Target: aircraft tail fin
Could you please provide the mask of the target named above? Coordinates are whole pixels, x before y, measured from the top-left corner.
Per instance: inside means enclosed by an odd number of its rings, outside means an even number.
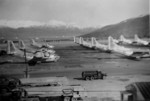
[[[76,41],[76,37],[74,35],[73,39],[74,37],[74,43],[78,42]]]
[[[25,49],[25,45],[23,40],[19,40],[19,44],[17,45],[19,45],[19,49]]]
[[[80,37],[80,44],[83,44],[83,39],[84,38]]]
[[[110,35],[108,38],[108,48],[111,50],[117,46],[117,45],[114,41],[114,40]]]
[[[31,39],[31,43],[34,44],[36,43],[34,39]]]
[[[120,41],[124,41],[125,39],[123,35],[120,36]]]
[[[92,44],[92,46],[95,46],[97,42],[96,38],[94,37],[91,38]]]
[[[80,44],[80,38],[75,36],[74,37],[74,43]]]
[[[136,34],[135,33],[134,38],[137,42],[139,39],[138,35]]]
[[[17,49],[14,44],[13,41],[8,40],[7,43],[7,54],[12,54],[16,52],[17,50]]]

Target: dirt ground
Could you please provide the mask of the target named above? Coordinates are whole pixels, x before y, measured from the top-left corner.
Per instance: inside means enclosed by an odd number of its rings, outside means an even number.
[[[124,90],[127,85],[133,82],[144,81],[150,81],[150,63],[150,59],[143,59],[139,61],[131,60],[125,58],[117,55],[117,54],[106,53],[96,50],[87,49],[80,46],[70,41],[65,41],[67,42],[56,42],[52,43],[55,47],[56,52],[59,56],[60,54],[60,59],[56,62],[48,63],[44,63],[38,64],[35,66],[31,66],[29,67],[28,65],[24,63],[24,59],[14,57],[10,56],[1,56],[0,59],[0,74],[7,74],[19,77],[20,78],[24,77],[26,66],[28,66],[29,68],[30,77],[45,77],[62,76],[66,76],[69,80],[71,84],[80,84],[86,89],[87,93],[87,94],[90,99],[89,101],[102,101],[106,100],[107,101],[116,100],[120,100],[120,91]],[[80,79],[81,77],[81,72],[86,70],[100,70],[108,74],[108,75],[104,80],[100,80],[86,81]],[[8,60],[14,62],[10,63],[7,63]]]

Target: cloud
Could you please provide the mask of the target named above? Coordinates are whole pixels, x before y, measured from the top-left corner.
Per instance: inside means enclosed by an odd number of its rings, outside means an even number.
[[[50,26],[54,27],[61,26],[72,27],[76,27],[80,28],[80,26],[76,25],[78,24],[72,23],[66,23],[62,21],[52,20],[49,21],[45,23],[45,22],[32,21],[18,20],[0,20],[0,26],[4,26],[14,28],[24,27],[39,26]]]
[[[44,24],[44,23],[32,21],[22,21],[10,20],[12,21],[8,20],[10,21],[6,20],[0,20],[0,26],[5,26],[15,28],[24,27],[35,26],[39,26]]]

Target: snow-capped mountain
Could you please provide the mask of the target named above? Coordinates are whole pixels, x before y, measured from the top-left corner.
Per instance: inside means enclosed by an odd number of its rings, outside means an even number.
[[[31,21],[12,21],[0,20],[0,37],[9,38],[14,38],[18,37],[22,38],[45,37],[52,37],[59,36],[57,37],[68,36],[76,36],[86,34],[90,32],[95,30],[97,28],[89,27],[85,28],[77,26],[76,24],[71,24],[73,23],[67,24],[61,21],[57,21],[53,20],[46,23],[37,22]]]
[[[20,28],[25,27],[23,28],[30,27],[35,27],[39,26],[50,27],[63,27],[61,26],[65,27],[64,26],[68,28],[73,28],[74,27],[79,28],[83,28],[92,27],[90,26],[83,27],[82,25],[82,27],[74,23],[66,23],[62,21],[52,20],[49,21],[45,23],[44,22],[32,21],[28,21],[20,20],[22,21],[10,20],[0,20],[0,27],[5,27],[16,28]]]

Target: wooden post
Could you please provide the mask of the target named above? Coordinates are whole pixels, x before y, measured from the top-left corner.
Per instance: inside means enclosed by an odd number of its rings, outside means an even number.
[[[29,74],[28,71],[29,71],[28,68],[29,70],[27,63],[26,50],[25,48],[24,50],[25,62],[26,69],[25,72],[25,77],[28,78],[29,78]]]

